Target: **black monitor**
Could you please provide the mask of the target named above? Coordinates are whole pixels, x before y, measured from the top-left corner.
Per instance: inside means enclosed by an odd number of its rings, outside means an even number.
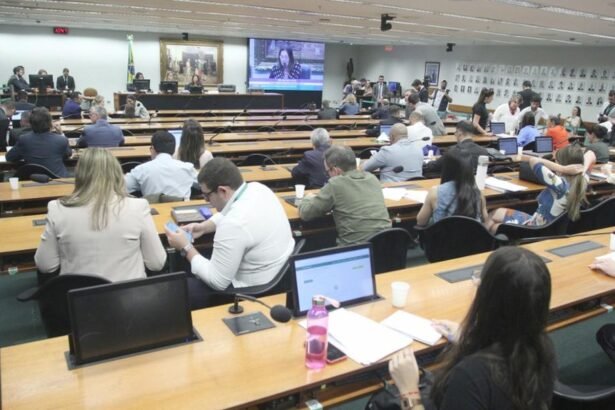
[[[30,74],[29,79],[30,87],[34,89],[38,89],[42,91],[46,90],[48,88],[54,88],[53,81],[53,75],[38,75]]]
[[[169,274],[73,290],[68,292],[68,306],[71,328],[69,337],[70,351],[70,365],[77,365],[183,342],[191,342],[197,338],[192,327],[192,321],[189,303],[186,276],[184,272]]]
[[[390,81],[388,83],[388,87],[391,94],[396,97],[401,97],[401,84],[400,82]]]
[[[178,81],[162,81],[160,84],[159,89],[161,93],[177,94],[178,92]]]
[[[133,85],[136,91],[146,91],[150,90],[150,80],[148,79],[137,79],[133,80]]]
[[[202,94],[203,92],[203,88],[202,86],[190,85],[188,88],[190,94]]]

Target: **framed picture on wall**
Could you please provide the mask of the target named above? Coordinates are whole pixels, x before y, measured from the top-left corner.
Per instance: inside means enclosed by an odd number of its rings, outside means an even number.
[[[437,86],[439,81],[440,62],[426,62],[425,65],[425,71],[424,75],[425,77],[429,77],[429,85]]]
[[[194,75],[198,75],[202,85],[215,85],[223,83],[223,43],[214,41],[185,40],[173,39],[160,39],[160,76],[161,80],[172,81],[178,81],[180,87],[190,83]]]

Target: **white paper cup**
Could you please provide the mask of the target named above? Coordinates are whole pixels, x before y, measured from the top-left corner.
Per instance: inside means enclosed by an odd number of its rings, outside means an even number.
[[[409,283],[396,281],[391,283],[392,295],[392,304],[394,307],[401,308],[405,307],[410,288]]]
[[[521,156],[523,153],[523,147],[518,147],[517,154],[517,155]]]
[[[10,186],[12,190],[18,190],[19,188],[19,178],[17,177],[10,177],[9,180]]]
[[[304,197],[305,185],[301,184],[297,184],[296,186],[295,184],[295,195],[296,199],[301,199]]]
[[[501,150],[499,151],[501,155],[506,155],[506,151],[505,150]]]
[[[361,159],[362,158],[356,158],[356,167],[358,168],[360,167]]]
[[[612,232],[610,236],[610,249],[611,251],[615,251],[615,232]]]

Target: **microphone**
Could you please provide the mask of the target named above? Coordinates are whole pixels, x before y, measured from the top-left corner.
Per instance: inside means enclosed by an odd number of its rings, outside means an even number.
[[[403,171],[404,169],[404,167],[400,165],[395,167],[391,170],[395,173],[399,173]]]
[[[71,184],[72,186],[73,182],[56,180],[45,174],[41,174],[35,173],[30,175],[30,179],[34,182],[41,183],[47,183],[53,180],[59,183]]]
[[[247,113],[248,108],[252,105],[254,99],[252,98],[244,107],[241,112],[240,112],[233,117],[231,122],[234,123],[236,119],[237,118],[243,114]]]
[[[230,132],[230,130],[227,125],[227,127],[222,128],[211,137],[210,138],[208,141],[208,145],[213,145],[213,141],[215,137],[222,133],[227,132],[227,131]]]
[[[271,307],[258,299],[254,297],[238,293],[235,296],[234,304],[229,307],[228,311],[232,314],[238,314],[243,313],[244,310],[242,306],[239,305],[239,300],[246,300],[260,304],[270,309],[270,315],[272,319],[276,321],[281,323],[285,323],[289,321],[292,317],[292,313],[289,309],[282,305],[276,305]]]

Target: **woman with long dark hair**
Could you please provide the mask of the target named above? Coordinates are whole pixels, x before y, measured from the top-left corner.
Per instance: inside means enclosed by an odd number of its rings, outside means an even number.
[[[546,410],[550,408],[555,373],[555,358],[553,346],[546,332],[551,292],[551,278],[547,267],[540,257],[528,250],[517,247],[502,247],[490,255],[483,267],[476,295],[468,313],[459,327],[451,322],[436,322],[436,328],[453,342],[445,354],[441,370],[436,376],[430,398],[439,410],[457,409],[519,410],[526,409]],[[418,367],[412,351],[406,350],[397,354],[389,364],[390,373],[399,388],[402,400],[402,408],[423,409],[418,388]]]
[[[203,130],[197,120],[189,119],[184,122],[182,130],[181,140],[174,157],[180,161],[192,163],[197,170],[203,167],[209,160],[213,159],[213,155],[206,149]]]
[[[424,203],[417,216],[417,225],[427,225],[431,219],[434,223],[445,217],[455,215],[466,216],[486,223],[488,217],[485,199],[476,185],[469,159],[463,158],[458,154],[445,154],[442,160],[442,167],[441,184],[430,189]]]
[[[301,76],[301,65],[295,60],[293,51],[291,47],[287,48],[280,48],[278,58],[278,63],[272,69],[269,78],[274,79],[299,79]]]
[[[486,131],[489,120],[490,113],[485,106],[493,101],[494,94],[494,89],[483,88],[480,93],[478,101],[474,105],[472,109],[472,121],[475,126],[480,133],[486,135],[490,134]]]

